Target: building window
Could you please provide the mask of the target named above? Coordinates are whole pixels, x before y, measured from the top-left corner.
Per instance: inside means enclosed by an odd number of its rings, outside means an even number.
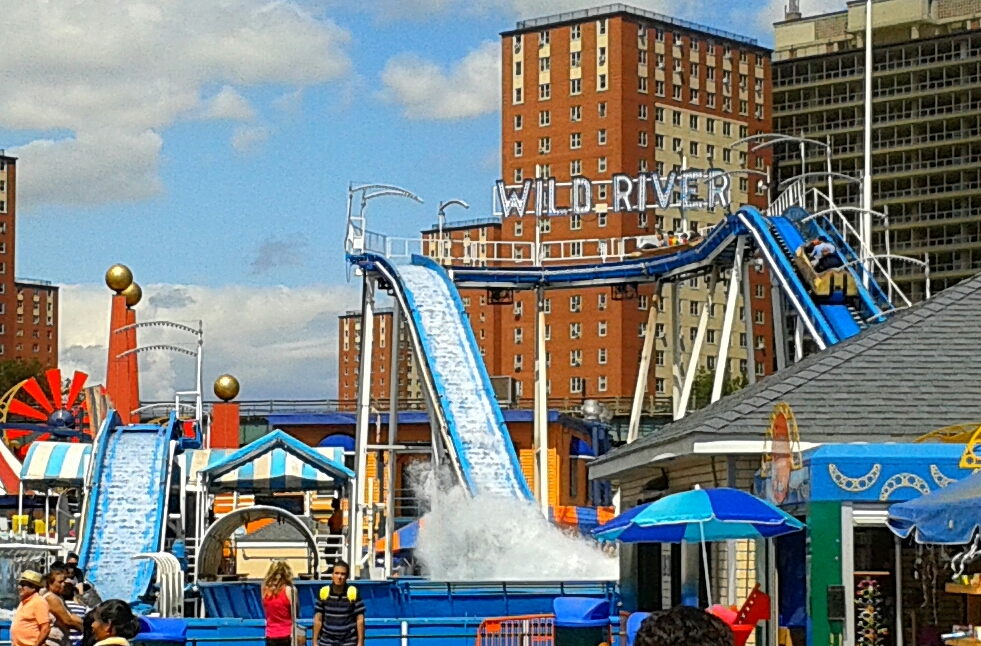
[[[747,334],[745,333],[740,333],[739,336],[739,347],[744,348],[746,347],[747,341]]]
[[[599,365],[605,365],[607,362],[607,348],[598,348],[598,357],[597,357]]]
[[[523,234],[523,223],[521,219],[516,219],[514,223],[514,233],[515,237],[521,237]],[[465,305],[469,306],[470,302],[468,296],[465,300]],[[520,302],[515,306],[520,305]]]
[[[761,377],[765,375],[765,368],[763,363],[757,362],[755,365],[755,372],[758,377]],[[2,350],[2,346],[0,346],[0,350]]]
[[[604,91],[608,89],[607,74],[604,73],[599,75],[598,79],[597,90],[600,91]]]
[[[581,52],[571,52],[570,57],[570,68],[579,68],[581,65]]]
[[[597,21],[597,27],[599,35],[604,35],[607,33],[608,21],[607,19],[602,19],[604,20]]]
[[[551,312],[551,299],[549,298],[545,298],[543,304],[543,310],[545,314],[550,314]]]
[[[583,391],[584,382],[583,378],[579,377],[571,377],[570,380],[570,393],[574,393],[577,394]]]
[[[665,379],[661,378],[657,378],[655,381],[655,389],[657,393],[663,394],[665,391]]]
[[[655,338],[664,338],[665,334],[665,327],[663,323],[659,323],[655,325]]]
[[[755,286],[755,292],[756,298],[760,299],[765,298],[765,289],[763,284],[759,284]]]
[[[570,257],[583,257],[583,241],[571,241],[570,244]]]
[[[539,139],[539,154],[547,154],[551,152],[550,137],[544,137]]]
[[[570,339],[576,339],[581,338],[582,334],[582,328],[581,323],[570,323],[569,329]]]
[[[689,145],[689,154],[694,157],[697,157],[699,153],[699,145],[697,141],[692,141]]]
[[[570,350],[570,367],[582,367],[582,350]]]
[[[582,115],[581,106],[572,106],[570,109],[570,121],[574,122],[578,122],[582,120]]]
[[[546,341],[552,340],[551,339],[551,325],[546,325],[544,331],[544,337]]]
[[[689,338],[691,342],[694,342],[696,338],[698,328],[696,327],[690,327],[689,330]]]
[[[655,82],[655,92],[656,96],[663,97],[665,96],[665,82],[657,80]]]
[[[683,149],[683,143],[681,138],[673,138],[672,143],[672,152],[681,152]]]
[[[699,103],[699,89],[690,89],[690,103],[695,104]]]
[[[647,94],[648,92],[648,77],[638,77],[638,90],[640,93]]]
[[[545,127],[549,126],[551,121],[550,118],[550,110],[543,110],[539,112],[539,127]]]
[[[743,177],[739,179],[739,190],[743,192],[747,192],[748,190],[748,178]]]
[[[581,40],[581,25],[573,25],[570,29],[570,40]]]
[[[600,157],[598,160],[598,172],[603,173],[607,172],[607,157]]]
[[[570,215],[570,230],[580,230],[582,227],[582,220],[581,216],[577,214]]]
[[[542,48],[550,43],[550,32],[546,30],[539,33],[539,47]]]
[[[607,102],[600,102],[598,105],[598,116],[601,118],[605,118],[607,115]]]
[[[521,157],[523,153],[523,149],[522,142],[514,142],[514,157]]]
[[[582,174],[582,164],[581,160],[573,160],[570,164],[570,175],[575,176]]]
[[[706,335],[706,339],[707,343],[712,344],[716,343],[716,330],[707,330]]]
[[[700,302],[692,300],[690,303],[690,315],[695,316],[699,316],[699,308]]]
[[[646,212],[639,212],[638,215],[638,228],[645,229],[648,225],[648,217]],[[645,159],[641,161],[646,161]]]
[[[648,52],[644,49],[639,49],[638,64],[645,67],[648,63]]]
[[[739,115],[748,115],[748,102],[744,100],[740,100],[739,105]]]
[[[723,152],[723,162],[726,163],[731,163],[731,153],[732,151],[728,148],[724,148],[722,152]]]
[[[514,62],[514,75],[517,76],[521,76],[522,74],[522,61],[518,60]]]
[[[539,100],[546,100],[550,99],[550,83],[539,84]]]
[[[740,139],[746,138],[748,135],[748,126],[744,125],[740,125],[739,128],[739,135]]]
[[[706,367],[710,370],[714,370],[716,366],[716,357],[712,356],[706,356]]]
[[[570,312],[575,313],[582,311],[582,299],[581,295],[574,295],[570,297]]]
[[[597,225],[599,228],[603,228],[607,226],[607,215],[605,212],[597,214]]]
[[[521,344],[523,341],[523,328],[514,328],[514,344]]]
[[[760,325],[765,324],[765,314],[763,310],[754,310],[754,320],[755,324]]]
[[[550,71],[550,57],[541,57],[539,61],[540,72]]]
[[[581,148],[582,144],[582,138],[581,133],[572,133],[570,136],[570,149],[577,149]]]
[[[648,133],[645,131],[640,131],[639,134],[639,138],[638,143],[640,147],[648,147]]]
[[[518,355],[514,355],[513,362],[513,367],[514,371],[519,372],[523,369],[523,355]]]
[[[755,349],[761,350],[765,348],[765,338],[761,335],[757,335],[755,338]]]
[[[755,118],[758,120],[764,120],[764,109],[763,105],[757,104],[755,110]]]
[[[706,157],[711,160],[714,160],[715,156],[715,146],[710,144],[706,145]]]
[[[641,323],[638,327],[638,337],[643,338],[646,336],[647,330],[647,324],[645,323]]]
[[[722,108],[724,112],[732,113],[732,103],[730,97],[723,97],[723,106]]]
[[[523,180],[523,170],[519,168],[514,170],[514,183],[521,183]]]
[[[673,85],[673,99],[677,101],[682,101],[682,85]]]
[[[660,150],[664,150],[665,139],[664,135],[656,134],[655,137],[655,147]]]
[[[513,104],[521,104],[523,101],[523,93],[521,87],[515,87],[514,90]]]
[[[643,294],[638,296],[638,310],[642,311],[646,311],[648,308],[648,296]]]
[[[607,145],[607,129],[599,129],[597,135],[598,145]]]
[[[598,310],[605,311],[607,307],[607,294],[598,294]]]
[[[581,79],[572,79],[570,82],[570,95],[578,95],[582,93],[582,84]]]
[[[608,186],[604,184],[597,187],[597,198],[602,201],[607,199],[608,191]]]
[[[514,118],[514,130],[521,130],[523,127],[523,119],[522,115],[516,115]]]
[[[597,380],[597,390],[600,392],[607,392],[607,376],[599,376]]]

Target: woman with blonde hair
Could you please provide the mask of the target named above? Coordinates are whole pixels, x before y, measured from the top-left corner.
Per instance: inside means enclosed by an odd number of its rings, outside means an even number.
[[[267,646],[295,646],[294,637],[297,633],[295,588],[293,586],[293,573],[286,561],[276,561],[270,565],[262,584],[262,601],[266,619],[265,640]],[[302,645],[306,642],[305,638],[296,641]]]

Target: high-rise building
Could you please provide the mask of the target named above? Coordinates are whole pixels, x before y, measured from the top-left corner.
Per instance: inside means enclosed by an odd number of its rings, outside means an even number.
[[[391,309],[376,310],[373,331],[373,351],[372,362],[374,373],[371,398],[387,405],[390,397],[392,379],[398,379],[398,396],[401,409],[420,408],[424,406],[421,388],[404,321],[400,321],[399,332],[401,339],[398,375],[392,375],[391,352],[393,337],[393,314]],[[360,311],[350,311],[339,317],[338,380],[338,398],[342,407],[353,408],[357,400],[358,378],[360,371],[362,322]]]
[[[770,52],[749,38],[622,5],[608,6],[518,22],[516,29],[502,34],[503,70],[502,143],[503,179],[517,185],[527,178],[553,177],[561,183],[581,175],[593,180],[609,180],[613,174],[715,167],[730,171],[751,170],[733,177],[732,203],[765,206],[767,154],[749,154],[747,144],[733,145],[741,138],[770,131]],[[664,407],[671,403],[673,354],[671,294],[679,298],[682,365],[686,365],[700,314],[709,297],[707,276],[680,284],[655,303],[655,285],[641,285],[635,290],[595,288],[548,291],[549,390],[551,398],[603,398],[629,402],[635,387],[649,307],[658,307],[654,369],[648,393]],[[682,229],[683,215],[676,209],[614,214],[606,186],[598,185],[593,214],[550,218],[542,231],[542,242],[566,240],[612,240]],[[757,374],[769,374],[774,366],[769,276],[764,272],[750,271],[752,304],[745,307],[732,337],[730,375],[747,372],[748,351],[754,348]],[[497,353],[488,363],[514,375],[525,393],[531,394],[534,356],[534,296],[515,293],[513,307],[502,318]],[[716,285],[700,367],[713,370],[720,347],[725,280]],[[534,218],[514,217],[503,220],[500,237],[504,241],[534,240]],[[722,209],[685,212],[690,230],[712,226],[724,216]],[[570,252],[554,248],[553,255],[575,255],[574,241]]]
[[[519,185],[528,178],[550,177],[561,183],[581,175],[595,182],[593,211],[585,215],[547,218],[540,223],[543,256],[568,259],[572,263],[602,242],[612,249],[626,239],[666,232],[710,227],[725,216],[723,210],[648,209],[645,213],[614,213],[607,183],[615,173],[671,172],[687,168],[719,168],[732,172],[732,208],[747,204],[766,207],[766,175],[770,154],[753,155],[739,139],[770,131],[770,53],[753,39],[618,4],[518,22],[515,30],[503,33],[502,176],[507,184]],[[650,308],[657,307],[656,342],[644,412],[667,414],[671,410],[674,355],[671,294],[678,293],[678,332],[682,367],[686,368],[702,311],[709,305],[708,276],[665,287],[659,301],[653,284],[555,290],[546,291],[546,362],[550,408],[572,409],[588,398],[601,400],[622,415],[630,410]],[[535,327],[535,293],[463,289],[460,294],[490,376],[510,377],[518,406],[530,406],[534,397]],[[424,230],[424,253],[447,262],[496,266],[529,263],[537,226],[535,217],[488,217]],[[749,271],[749,289],[742,290],[727,360],[731,377],[748,372],[749,352],[754,352],[756,377],[775,370],[769,273],[756,269]],[[719,357],[727,279],[722,275],[713,293],[700,368],[714,371]],[[750,294],[751,304],[743,304],[743,294]]]
[[[47,281],[15,278],[17,170],[16,158],[4,155],[0,150],[0,360],[11,359],[38,360],[45,368],[58,366],[58,287]]]
[[[873,7],[873,104],[872,137],[873,209],[888,214],[888,221],[873,219],[873,247],[877,253],[889,252],[928,261],[934,292],[981,271],[981,64],[981,4],[963,0],[877,0]],[[865,2],[849,2],[839,11],[803,18],[797,10],[789,12],[784,21],[776,23],[773,71],[773,123],[777,132],[831,142],[833,171],[859,179],[863,171],[864,141]],[[924,268],[894,261],[892,271],[896,283],[916,301],[926,296]],[[800,148],[794,145],[775,148],[775,162],[780,180],[801,172]],[[859,206],[863,193],[858,181],[836,180],[834,198],[839,205]],[[803,149],[808,171],[823,171],[825,164],[824,151],[815,145]]]

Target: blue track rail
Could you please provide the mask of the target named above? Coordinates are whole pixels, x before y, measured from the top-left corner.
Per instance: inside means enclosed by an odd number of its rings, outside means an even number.
[[[103,598],[117,598],[135,604],[147,592],[153,575],[153,564],[149,561],[132,559],[136,554],[161,551],[165,524],[165,513],[169,484],[173,422],[162,426],[144,425],[123,426],[117,413],[112,411],[99,434],[90,465],[93,470],[90,477],[91,487],[87,497],[79,555],[80,565]]]

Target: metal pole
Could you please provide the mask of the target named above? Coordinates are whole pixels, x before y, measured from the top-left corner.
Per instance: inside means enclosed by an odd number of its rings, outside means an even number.
[[[772,271],[770,274],[771,284],[771,308],[773,320],[776,367],[778,371],[786,367],[787,363],[786,356],[787,347],[786,342],[786,318],[783,311],[783,294]]]
[[[545,320],[545,292],[543,287],[537,287],[536,292],[536,333],[535,356],[534,439],[535,469],[534,474],[535,492],[544,515],[548,517],[549,502],[548,461],[549,453],[547,375],[546,361]]]
[[[203,321],[199,319],[197,348],[196,367],[197,372],[196,389],[196,418],[200,426],[203,421]]]
[[[744,328],[747,336],[747,384],[754,384],[756,381],[755,335],[753,325],[752,296],[752,286],[750,283],[750,268],[752,261],[743,263],[742,271],[743,289]]]
[[[826,135],[826,164],[828,176],[827,178],[828,186],[828,195],[829,209],[834,202],[833,166],[832,161],[832,144],[831,135]]]
[[[795,344],[795,362],[800,362],[803,358],[803,322],[801,316],[798,314],[795,318],[795,328],[794,332]]]
[[[902,621],[903,609],[902,601],[903,593],[902,568],[902,561],[901,540],[898,536],[894,536],[894,579],[896,599],[896,639],[895,646],[904,646],[903,635],[903,619]]]
[[[350,562],[353,578],[358,578],[361,566],[365,495],[364,479],[367,471],[367,448],[370,432],[370,412],[374,311],[374,279],[366,273],[363,282],[362,317],[361,328],[361,352],[359,370],[358,400],[356,418],[356,457],[355,478],[350,495],[349,511],[350,531]]]
[[[931,296],[931,283],[929,261],[929,253],[925,253],[925,264],[924,273],[926,281],[926,285],[925,289],[926,293],[926,299],[929,299]]]
[[[884,237],[886,259],[886,271],[888,275],[887,286],[888,294],[888,298],[891,304],[893,297],[892,257],[891,255],[890,226],[888,212],[888,205],[883,205]]]
[[[397,298],[393,304],[391,353],[390,368],[390,390],[388,436],[388,460],[385,479],[387,485],[386,508],[384,570],[385,578],[391,577],[393,572],[393,540],[395,520],[395,501],[396,453],[394,447],[397,440],[399,400],[400,343],[401,339],[400,330],[400,307]]]
[[[866,0],[865,58],[864,111],[864,162],[863,205],[862,224],[863,244],[865,248],[863,258],[868,258],[871,254],[871,211],[873,207],[872,186],[873,177],[872,166],[872,130],[873,108],[873,0]],[[867,263],[863,283],[868,288],[868,273],[870,268]]]
[[[680,287],[675,283],[670,283],[669,297],[671,308],[672,377],[672,408],[674,420],[680,419],[680,406],[682,395],[682,382],[684,377],[681,366],[682,356],[680,322]]]
[[[740,236],[737,242],[735,256],[731,273],[722,333],[712,393],[711,401],[714,402],[721,398],[728,359],[728,353],[737,306],[737,300],[739,293],[739,285],[741,278],[741,268],[746,240],[744,236]]]
[[[709,315],[717,282],[717,271],[713,271],[710,280],[707,299],[700,316],[695,340],[692,347],[688,365],[685,375],[684,383],[679,403],[678,418],[683,418],[686,414],[693,385],[694,377],[697,372],[701,349],[705,338]]]
[[[627,442],[631,443],[639,437],[639,426],[643,403],[646,393],[655,337],[655,330],[657,307],[656,293],[655,298],[650,301],[649,309],[642,350],[628,428]]]

